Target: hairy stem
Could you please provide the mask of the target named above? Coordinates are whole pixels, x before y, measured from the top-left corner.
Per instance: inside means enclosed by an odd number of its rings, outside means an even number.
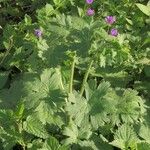
[[[91,61],[84,76],[83,80],[80,91],[80,96],[82,96],[85,88],[85,85],[87,81],[90,71],[91,68],[93,63],[93,60],[91,60]]]
[[[69,87],[69,93],[72,93],[73,87],[73,79],[74,75],[75,61],[75,57],[74,55],[71,67],[71,73]]]

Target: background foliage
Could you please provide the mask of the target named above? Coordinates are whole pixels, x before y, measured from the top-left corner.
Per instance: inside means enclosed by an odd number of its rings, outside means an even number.
[[[15,149],[42,150],[99,150],[113,150],[117,149],[126,150],[150,150],[150,118],[149,101],[150,97],[149,93],[150,89],[150,42],[149,38],[150,34],[149,28],[150,20],[150,1],[144,0],[103,0],[95,1],[89,6],[86,1],[64,0],[34,0],[30,1],[14,0],[0,0],[0,100],[0,149],[5,150]],[[116,22],[110,26],[105,21],[105,17],[111,15],[116,17]],[[110,28],[116,28],[120,34],[115,38],[108,33]],[[94,16],[87,16],[86,12],[89,7],[95,10]],[[35,29],[39,29],[43,35],[38,38],[35,34]]]

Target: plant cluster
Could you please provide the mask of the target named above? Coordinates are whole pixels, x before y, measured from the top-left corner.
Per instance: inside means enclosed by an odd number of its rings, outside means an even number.
[[[149,30],[150,16],[150,3],[145,0],[124,0],[120,1],[102,0],[98,1],[94,0],[77,1],[73,0],[59,0],[29,1],[15,0],[17,1],[1,0],[2,11],[0,19],[6,21],[1,25],[0,50],[0,150],[7,150],[78,150],[150,150],[150,105],[149,101],[150,97],[149,93],[150,89],[150,41],[148,37],[150,34]]]

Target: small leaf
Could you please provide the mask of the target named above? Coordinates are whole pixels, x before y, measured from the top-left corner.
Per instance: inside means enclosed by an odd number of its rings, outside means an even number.
[[[50,138],[47,139],[45,144],[44,147],[45,149],[50,150],[58,150],[58,149],[60,146],[58,141],[56,141],[58,140],[53,137],[51,135]]]
[[[45,8],[45,12],[47,16],[52,14],[53,10],[54,10],[52,5],[48,4],[46,4]]]
[[[27,15],[26,14],[24,20],[26,25],[31,25],[32,21],[31,17]]]
[[[62,2],[62,0],[53,0],[54,4],[57,6],[59,6]]]
[[[19,119],[23,116],[24,110],[25,108],[23,103],[21,102],[20,102],[17,107],[15,113],[15,117]]]
[[[118,102],[117,110],[117,114],[119,114],[121,118],[122,121],[126,123],[128,122],[133,123],[137,122],[139,120],[137,119],[142,119],[143,116],[146,110],[146,108],[143,100],[139,95],[138,97],[138,92],[134,90],[128,89],[124,91],[123,95]]]
[[[133,24],[132,20],[131,20],[127,18],[126,17],[126,21],[131,25],[133,25]]]

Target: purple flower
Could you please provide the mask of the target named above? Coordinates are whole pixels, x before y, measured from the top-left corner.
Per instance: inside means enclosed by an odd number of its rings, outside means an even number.
[[[86,0],[87,5],[88,4],[92,4],[94,0]]]
[[[118,30],[116,29],[111,29],[110,34],[113,36],[117,36],[118,34]]]
[[[87,11],[87,15],[89,16],[93,16],[95,13],[94,9],[89,8]]]
[[[116,17],[114,16],[109,16],[105,17],[105,19],[106,23],[110,24],[110,25],[114,23],[115,21],[116,23]]]
[[[35,29],[34,32],[37,37],[41,37],[42,35],[42,31],[39,29]]]

